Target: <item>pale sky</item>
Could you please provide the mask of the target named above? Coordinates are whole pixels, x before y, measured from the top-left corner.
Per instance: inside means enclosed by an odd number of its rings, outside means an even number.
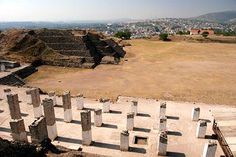
[[[191,17],[196,16],[207,13],[214,12],[230,10],[236,10],[236,0],[0,0],[0,21],[63,21],[70,22],[68,21],[91,20],[107,20],[127,18],[136,19],[149,19],[153,18],[174,17]]]

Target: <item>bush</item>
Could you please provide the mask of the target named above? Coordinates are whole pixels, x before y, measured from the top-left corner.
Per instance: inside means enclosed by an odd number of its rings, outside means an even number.
[[[115,35],[115,37],[123,39],[128,40],[131,38],[131,32],[128,30],[124,30],[126,31],[118,31]]]
[[[207,38],[209,34],[209,32],[203,32],[202,35],[204,38]]]
[[[168,34],[164,33],[165,34],[160,34],[159,36],[160,40],[165,41],[169,41],[168,36]]]
[[[175,34],[182,35],[189,35],[190,33],[190,31],[180,31]]]

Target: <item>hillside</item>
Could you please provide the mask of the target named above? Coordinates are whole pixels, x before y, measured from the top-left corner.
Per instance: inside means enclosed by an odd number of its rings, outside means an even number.
[[[224,12],[220,12],[210,13],[203,15],[193,18],[194,19],[206,21],[217,22],[225,23],[233,21],[235,21],[236,17],[236,11],[226,11]]]
[[[63,66],[70,67],[84,67],[91,68],[97,66],[102,61],[103,57],[108,56],[114,58],[114,62],[118,62],[121,57],[124,57],[125,53],[122,47],[117,44],[114,40],[107,38],[101,34],[96,32],[79,30],[74,31],[70,30],[43,29],[37,30],[23,30],[16,29],[12,30],[5,31],[0,34],[0,54],[4,57],[2,58],[25,62],[37,62],[42,64],[51,65]]]

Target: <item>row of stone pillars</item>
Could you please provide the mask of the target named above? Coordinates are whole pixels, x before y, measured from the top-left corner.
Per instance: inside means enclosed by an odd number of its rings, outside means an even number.
[[[55,116],[54,108],[53,107],[53,103],[51,99],[45,99],[42,104],[44,107],[44,115],[45,117],[42,116],[41,109],[39,109],[40,105],[38,105],[38,102],[40,102],[40,98],[36,97],[39,95],[35,94],[36,90],[32,90],[31,93],[33,95],[32,98],[34,107],[34,114],[36,118],[36,119],[29,127],[30,132],[31,134],[31,138],[33,143],[39,143],[44,139],[48,137],[52,140],[54,140],[57,136],[57,132]],[[18,95],[16,94],[7,94],[7,99],[11,118],[10,125],[12,133],[11,135],[12,135],[13,140],[18,141],[28,141],[27,138],[24,121],[21,116],[21,113],[19,103]],[[36,106],[38,110],[35,110]]]
[[[192,113],[191,117],[192,121],[197,122],[196,136],[197,138],[201,138],[204,139],[206,135],[207,127],[207,121],[205,120],[201,120],[200,117],[200,111],[201,111],[199,107],[195,107],[192,109]],[[217,143],[214,141],[209,140],[208,143],[205,144],[203,154],[202,156],[205,157],[215,157],[215,155],[217,148]]]
[[[166,128],[167,123],[166,112],[166,103],[162,102],[160,105],[159,122],[159,135],[158,151],[158,155],[160,155],[165,156],[167,153],[167,147],[168,139],[167,132],[168,132]],[[200,108],[193,108],[192,113],[192,121],[198,121],[197,126],[196,138],[205,138],[207,127],[207,122],[204,120],[199,120],[200,114]],[[215,157],[215,155],[217,147],[217,143],[214,141],[207,141],[209,142],[205,144],[203,153],[203,157]]]
[[[167,126],[166,109],[167,106],[165,102],[161,102],[160,104],[159,117],[159,126],[158,143],[157,147],[158,153],[158,155],[166,156],[167,152],[167,145],[168,141],[167,130],[166,128]]]
[[[42,108],[40,104],[40,97],[38,89],[32,89],[27,91],[27,93],[31,98],[31,104],[33,105],[35,118],[37,118],[29,127],[31,138],[33,143],[39,143],[43,140],[48,137],[53,141],[57,136],[57,131],[55,114],[54,107],[57,103],[56,102],[56,96],[54,92],[49,93],[49,99],[44,99],[42,102],[44,112],[44,116],[43,118]],[[4,91],[6,95],[9,106],[9,109],[11,118],[10,125],[12,132],[12,136],[14,140],[19,141],[28,141],[25,129],[24,121],[21,116],[18,95],[16,94],[11,94],[11,89],[5,89]],[[168,140],[166,126],[167,122],[166,113],[166,103],[161,103],[160,107],[159,120],[160,120],[158,142],[158,155],[166,155],[167,149],[167,144]],[[134,118],[138,113],[138,101],[132,101],[131,108],[131,112],[127,114],[127,123],[126,127],[127,131],[122,131],[120,135],[120,150],[124,151],[128,151],[129,147],[129,131],[133,130],[134,126]],[[91,117],[91,111],[81,111],[82,137],[82,145],[90,145],[92,142]],[[192,115],[192,121],[198,121],[196,137],[201,138],[205,138],[206,131],[207,127],[207,122],[205,121],[199,120],[200,114],[200,108],[193,108]],[[65,122],[69,122],[72,120],[71,99],[70,92],[65,92],[62,97],[63,102],[64,114],[64,118]],[[96,127],[102,126],[102,112],[110,112],[110,101],[106,99],[102,101],[103,103],[103,109],[95,109],[94,114],[94,123]],[[203,156],[211,157],[215,156],[217,145],[215,141],[209,141],[204,148]],[[84,106],[83,95],[79,94],[76,99],[77,103],[77,109],[83,110]]]
[[[8,90],[9,94],[6,95],[8,103],[11,118],[10,123],[10,125],[12,133],[11,133],[13,140],[19,141],[23,141],[27,142],[27,136],[25,128],[24,121],[21,116],[20,108],[19,103],[18,95],[16,94],[10,94],[10,90],[9,92]]]
[[[55,93],[48,94],[50,99],[47,98],[42,101],[42,105],[41,107],[40,102],[40,95],[38,89],[31,89],[26,92],[30,97],[30,104],[33,105],[35,121],[29,126],[29,130],[31,135],[31,139],[32,143],[41,143],[45,139],[49,138],[53,140],[58,136],[56,122],[54,107],[56,104]],[[10,90],[6,90],[9,107],[11,118],[14,120],[11,120],[10,125],[11,127],[13,140],[18,141],[28,141],[25,129],[24,121],[21,117],[20,107],[19,104],[18,95],[16,94],[12,95]],[[81,111],[82,138],[82,145],[90,145],[92,142],[91,117],[91,111]],[[72,119],[71,103],[71,99],[70,92],[65,92],[62,97],[63,102],[64,114],[65,122],[70,122]],[[120,149],[123,151],[127,151],[129,146],[129,135],[128,131],[122,131],[120,137]],[[94,124],[97,128],[102,126],[102,109],[95,109],[94,114]],[[84,108],[83,96],[79,95],[77,98],[77,106],[79,110]],[[110,101],[106,100],[103,105],[103,109],[106,108],[104,112],[108,112],[108,107],[110,113]],[[42,112],[43,105],[44,117]]]

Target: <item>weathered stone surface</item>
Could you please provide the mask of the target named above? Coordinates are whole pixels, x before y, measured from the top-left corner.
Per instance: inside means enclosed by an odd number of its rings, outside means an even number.
[[[11,134],[14,140],[17,141],[26,141],[27,143],[27,140],[28,142],[26,133],[25,129],[24,120],[22,119],[19,119],[15,120],[11,120],[10,123],[11,130],[12,134]]]
[[[29,126],[29,128],[31,136],[32,143],[40,143],[44,140],[48,138],[48,134],[47,130],[46,121],[45,117],[41,117],[37,119]]]
[[[46,124],[50,126],[54,125],[56,121],[55,117],[55,113],[53,105],[53,100],[51,99],[44,99],[42,104],[44,108],[44,113],[46,120]]]
[[[71,96],[69,91],[65,92],[64,93],[62,96],[63,105],[64,111],[68,109],[71,109]]]
[[[87,131],[91,130],[91,111],[84,111],[80,113],[81,115],[81,119],[82,131]]]
[[[9,107],[11,118],[12,119],[21,119],[21,113],[19,104],[18,95],[16,94],[8,94],[7,97]]]
[[[103,122],[102,121],[102,109],[95,109],[94,114],[94,125],[97,127],[101,127]]]
[[[38,88],[32,88],[34,89],[27,90],[26,93],[27,95],[31,95],[31,101],[33,105],[33,107],[39,107],[41,102],[39,90]]]
[[[129,149],[129,132],[127,131],[122,131],[120,134],[120,150],[123,151],[128,151]]]

